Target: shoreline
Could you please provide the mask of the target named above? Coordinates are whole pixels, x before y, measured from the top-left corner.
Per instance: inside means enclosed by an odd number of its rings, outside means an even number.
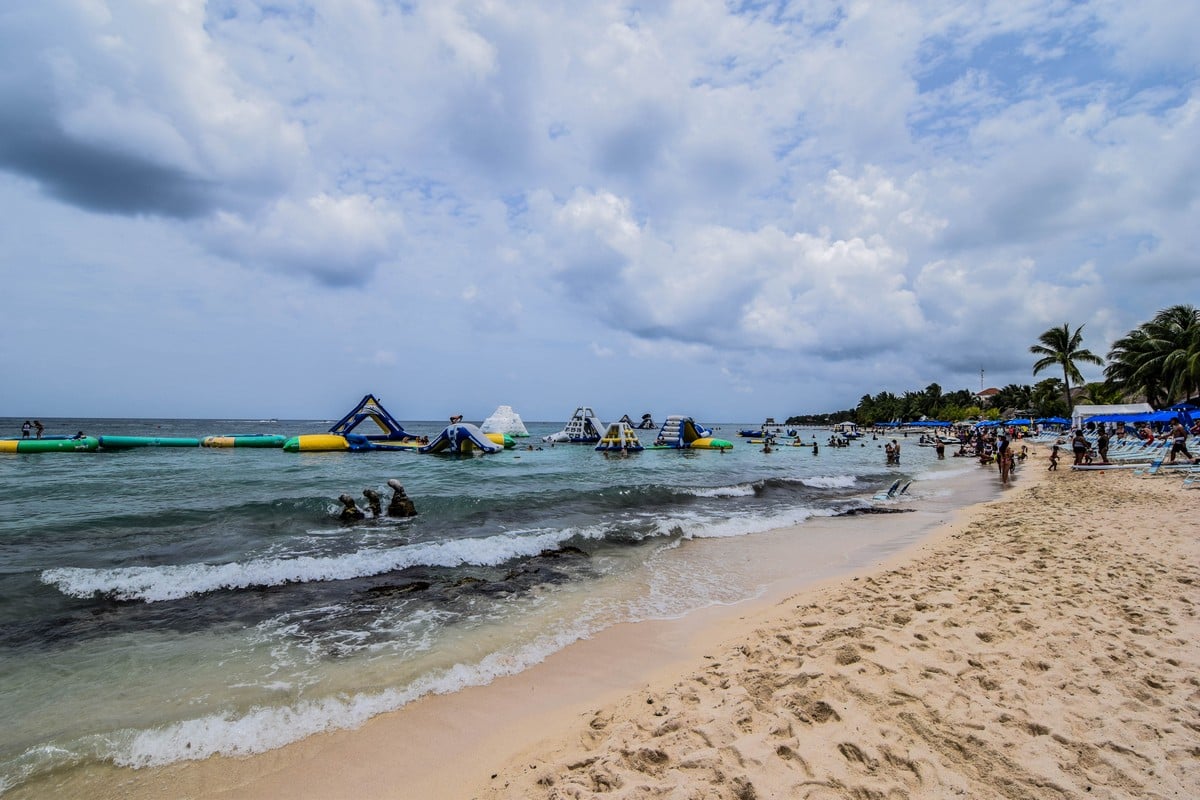
[[[697,539],[666,555],[671,558],[695,548],[682,565],[728,568],[739,575],[758,574],[765,585],[757,596],[691,611],[681,618],[619,623],[556,652],[522,672],[448,694],[422,697],[397,710],[376,716],[357,727],[316,734],[271,751],[242,757],[219,757],[137,769],[96,764],[40,778],[10,790],[10,797],[148,797],[270,797],[322,788],[314,797],[362,796],[361,780],[377,781],[367,795],[388,796],[389,775],[406,788],[400,796],[459,797],[472,795],[469,787],[492,773],[465,774],[459,765],[463,761],[500,764],[513,754],[513,727],[526,727],[534,714],[541,720],[524,735],[529,738],[586,710],[600,699],[613,700],[649,678],[679,670],[725,635],[725,629],[799,591],[852,575],[910,550],[966,505],[996,494],[995,477],[965,473],[950,479],[958,484],[950,501],[937,489],[916,512],[864,518],[811,517],[802,524],[745,537]],[[850,539],[847,545],[846,528],[864,523],[884,532]],[[364,771],[346,770],[350,763],[361,763]]]
[[[1172,477],[1142,478],[1121,471],[1048,473],[1039,447],[1020,472],[1020,483],[999,500],[976,505],[922,542],[873,570],[797,593],[772,610],[747,620],[753,631],[727,629],[723,646],[702,661],[580,716],[571,732],[525,750],[473,798],[643,797],[786,798],[1141,798],[1200,797],[1200,631],[1194,503]]]
[[[1168,478],[1144,479],[1113,473],[1047,473],[1037,448],[1000,499],[969,505],[877,562],[794,589],[776,585],[766,595],[731,606],[706,608],[676,620],[618,625],[560,651],[520,674],[443,696],[429,696],[353,730],[321,734],[278,750],[245,758],[216,758],[139,771],[108,768],[90,772],[86,786],[66,775],[53,789],[58,796],[195,797],[480,797],[849,797],[859,790],[890,796],[1118,797],[1200,795],[1194,734],[1198,728],[1196,587],[1180,571],[1200,559],[1180,512],[1191,511]],[[1083,566],[1106,573],[1138,571],[1148,603],[1169,622],[1130,629],[1130,612],[1111,587],[1098,594],[1078,572]],[[1104,654],[1074,652],[1090,638],[1109,647],[1129,636],[1153,638],[1153,643],[1126,643],[1129,662],[1153,662],[1150,669],[1104,668]],[[1073,549],[1105,541],[1101,559],[1072,556]],[[1136,552],[1091,525],[1135,535]],[[1052,578],[1059,559],[1072,566],[1074,578]],[[1066,616],[1093,633],[1082,642]],[[1062,532],[1061,519],[1084,528]],[[1059,605],[1045,606],[1047,588]]]

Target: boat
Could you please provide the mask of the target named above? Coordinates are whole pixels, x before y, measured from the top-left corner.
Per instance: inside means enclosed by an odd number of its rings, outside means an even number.
[[[514,411],[510,405],[500,405],[479,427],[485,433],[492,433],[507,434],[513,437],[526,437],[530,436],[519,414]]]
[[[838,434],[847,439],[852,439],[861,438],[861,434],[856,423],[849,421],[845,421],[837,423],[833,426],[833,431]]]
[[[575,411],[563,430],[543,437],[543,441],[558,443],[586,443],[593,444],[599,442],[602,431],[606,430],[606,426],[602,423],[590,407],[580,406]]]
[[[615,452],[641,452],[644,448],[631,424],[624,419],[609,425],[595,448],[596,451]]]

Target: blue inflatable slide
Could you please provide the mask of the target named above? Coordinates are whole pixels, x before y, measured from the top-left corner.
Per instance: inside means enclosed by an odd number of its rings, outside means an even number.
[[[476,425],[465,423],[456,423],[448,426],[434,439],[430,443],[419,448],[419,453],[445,453],[459,455],[472,454],[476,452],[495,453],[504,450],[503,446],[495,443]]]

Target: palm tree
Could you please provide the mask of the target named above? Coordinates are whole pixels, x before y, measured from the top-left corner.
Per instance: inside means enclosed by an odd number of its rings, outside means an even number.
[[[1083,383],[1083,377],[1076,366],[1076,362],[1103,365],[1103,360],[1082,346],[1082,324],[1072,333],[1068,324],[1064,323],[1061,327],[1052,327],[1039,336],[1040,344],[1029,347],[1032,354],[1042,356],[1033,366],[1034,375],[1051,366],[1061,366],[1064,377],[1064,395],[1068,416],[1071,410],[1070,385],[1072,377],[1079,383]]]
[[[1157,343],[1147,330],[1149,323],[1145,323],[1113,343],[1108,355],[1108,365],[1105,369],[1105,377],[1111,383],[1119,387],[1127,394],[1140,394],[1149,403],[1157,408],[1163,407],[1166,391],[1163,380],[1162,365]]]
[[[1146,327],[1149,334],[1156,342],[1161,356],[1162,377],[1167,386],[1169,401],[1188,399],[1200,384],[1200,311],[1189,305],[1176,305],[1160,311]]]
[[[1114,342],[1109,354],[1110,364],[1104,372],[1109,381],[1129,391],[1140,391],[1150,403],[1158,407],[1169,405],[1174,399],[1186,399],[1200,389],[1200,311],[1189,305],[1177,305],[1162,310],[1151,320]]]

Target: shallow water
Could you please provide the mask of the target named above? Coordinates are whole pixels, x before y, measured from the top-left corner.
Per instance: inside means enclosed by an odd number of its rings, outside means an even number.
[[[298,453],[253,449],[151,448],[115,452],[0,455],[0,695],[8,723],[0,732],[0,789],[68,768],[97,763],[143,766],[223,754],[259,752],[322,730],[350,726],[430,692],[450,691],[520,670],[583,636],[619,621],[676,616],[707,604],[737,602],[760,590],[768,570],[734,563],[760,533],[834,514],[867,506],[951,505],[969,500],[952,477],[979,473],[976,464],[953,458],[940,462],[910,439],[900,467],[887,467],[877,440],[837,449],[825,447],[828,431],[801,430],[821,448],[780,446],[770,455],[736,437],[737,424],[721,425],[717,434],[735,442],[733,451],[655,451],[610,458],[583,445],[543,445],[536,437],[562,428],[562,423],[526,424],[535,436],[500,454],[462,458],[407,453]],[[177,436],[260,432],[290,434],[327,430],[329,421],[165,420],[48,420],[48,432]],[[419,507],[418,518],[342,525],[335,518],[338,494],[373,488],[388,498],[387,479],[398,478]],[[811,547],[818,560],[844,559],[848,549],[893,547],[885,517],[860,517],[840,529],[846,548]],[[872,496],[898,479],[914,482],[904,496],[877,502]],[[404,422],[409,431],[436,435],[441,422]],[[0,430],[19,431],[20,420],[0,420]],[[705,552],[698,540],[725,539]]]

